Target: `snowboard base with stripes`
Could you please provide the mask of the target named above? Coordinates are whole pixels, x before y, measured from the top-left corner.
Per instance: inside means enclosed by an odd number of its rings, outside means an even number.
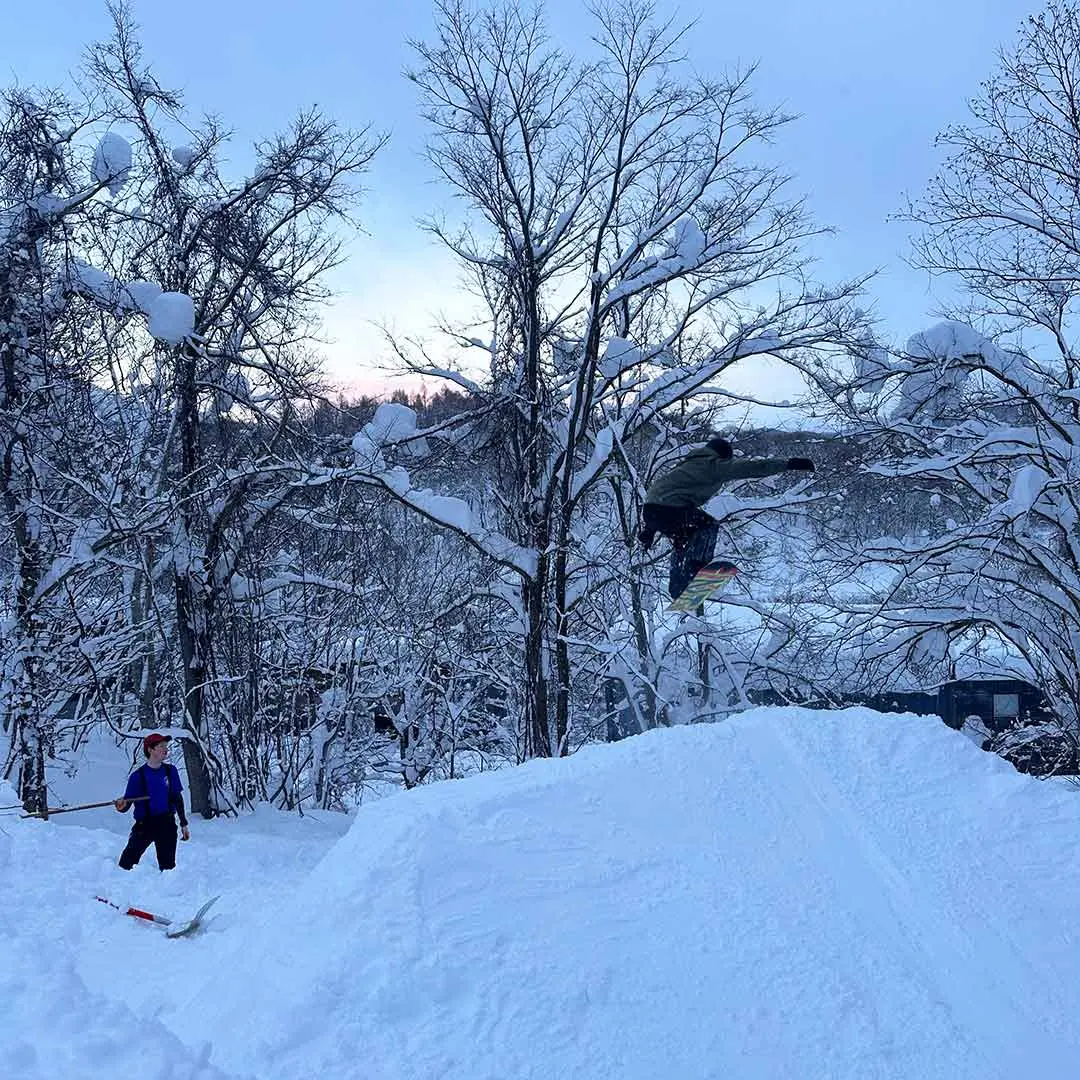
[[[722,590],[737,574],[737,567],[732,563],[722,560],[714,560],[702,567],[682,592],[667,607],[667,612],[690,612]]]

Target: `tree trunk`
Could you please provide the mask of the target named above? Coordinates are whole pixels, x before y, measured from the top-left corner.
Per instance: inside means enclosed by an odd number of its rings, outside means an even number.
[[[698,641],[698,672],[701,689],[700,707],[703,711],[711,704],[712,694],[710,659],[711,646],[708,641]],[[699,613],[703,615],[703,607],[699,609]]]
[[[45,740],[39,726],[31,718],[23,717],[20,732],[20,768],[18,782],[18,794],[26,812],[44,814],[48,804],[45,766],[47,758]]]
[[[157,698],[158,678],[155,648],[156,637],[149,618],[151,607],[153,586],[148,577],[136,569],[131,581],[130,612],[131,626],[137,630],[141,644],[130,665],[128,678],[136,700],[136,713],[139,725],[144,730],[154,727],[156,723],[155,703]],[[146,543],[144,561],[146,566],[153,566],[156,558],[155,544],[151,540]]]
[[[629,586],[635,645],[638,658],[643,704],[640,696],[635,711],[639,718],[639,728],[643,731],[657,726],[657,706],[654,680],[655,676],[651,649],[642,600],[640,579],[633,579]]]
[[[176,620],[183,667],[185,725],[195,738],[184,740],[183,748],[193,812],[209,818],[214,816],[212,784],[202,745],[209,734],[205,724],[204,710],[208,660],[211,646],[210,620],[199,579],[200,568],[194,565],[191,552],[197,502],[196,475],[200,461],[199,426],[196,374],[197,354],[189,345],[182,345],[177,356],[177,391],[181,441],[181,473],[178,480],[182,534],[181,542],[185,548],[183,564],[175,570]]]
[[[16,688],[9,715],[5,709],[4,728],[10,732],[11,746],[19,746],[19,795],[27,812],[40,812],[47,807],[45,756],[50,733],[42,729],[40,704],[37,700],[35,670],[40,649],[40,628],[33,612],[34,598],[42,576],[42,557],[37,522],[41,499],[32,456],[34,408],[24,392],[24,381],[31,377],[26,368],[33,347],[45,352],[45,327],[39,314],[26,311],[22,298],[32,294],[35,280],[41,278],[39,251],[47,233],[43,221],[36,214],[29,214],[24,226],[26,236],[20,253],[8,252],[0,294],[0,361],[4,383],[0,395],[0,491],[14,548],[12,573],[17,585],[14,601],[14,619],[9,631],[8,648],[16,659],[8,675]]]
[[[522,586],[526,621],[525,657],[526,679],[524,730],[524,756],[528,758],[552,756],[551,734],[548,721],[548,702],[545,645],[545,598],[546,556],[540,556],[536,578],[528,581]]]
[[[176,581],[178,635],[180,640],[184,679],[184,726],[193,733],[194,738],[183,740],[184,761],[187,773],[192,812],[209,819],[214,816],[211,779],[201,747],[201,740],[206,734],[204,727],[205,676],[203,637],[196,628],[197,613],[194,609],[191,579],[185,575],[178,575]]]
[[[564,756],[569,753],[568,738],[571,692],[571,666],[567,638],[569,631],[569,620],[566,601],[567,591],[567,545],[564,540],[560,545],[556,558],[554,592],[555,619],[555,665],[557,678],[555,720],[555,755]]]

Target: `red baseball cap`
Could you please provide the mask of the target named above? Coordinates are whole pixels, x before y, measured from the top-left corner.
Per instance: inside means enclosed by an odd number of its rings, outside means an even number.
[[[152,733],[143,739],[144,754],[149,755],[150,750],[162,743],[171,741],[172,737],[158,733]]]

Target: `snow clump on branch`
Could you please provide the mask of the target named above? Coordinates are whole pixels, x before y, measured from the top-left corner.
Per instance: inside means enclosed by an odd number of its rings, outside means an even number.
[[[149,323],[148,328],[150,333],[154,338],[172,345],[179,345],[194,333],[194,304],[192,298],[185,293],[175,292],[162,292],[151,300],[148,309]]]
[[[132,148],[126,139],[116,133],[108,132],[102,137],[95,151],[92,167],[93,178],[98,183],[105,184],[114,197],[119,194],[127,180],[132,166]]]

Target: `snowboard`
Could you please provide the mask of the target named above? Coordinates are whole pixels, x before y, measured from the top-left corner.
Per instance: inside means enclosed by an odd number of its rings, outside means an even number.
[[[732,563],[722,560],[713,560],[701,568],[683,591],[667,607],[667,612],[690,612],[721,591],[737,574],[737,567]]]

